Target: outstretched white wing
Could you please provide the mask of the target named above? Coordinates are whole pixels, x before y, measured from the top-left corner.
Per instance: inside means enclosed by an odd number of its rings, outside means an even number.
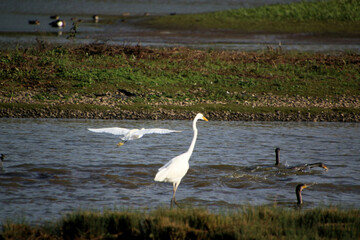
[[[136,132],[136,133],[140,135],[151,134],[166,134],[176,132],[180,132],[182,131],[175,130],[165,129],[157,128],[153,128],[151,129],[141,129]]]
[[[109,128],[99,128],[95,129],[93,128],[88,128],[89,131],[100,133],[108,133],[116,135],[126,135],[130,130],[125,128],[113,127]]]

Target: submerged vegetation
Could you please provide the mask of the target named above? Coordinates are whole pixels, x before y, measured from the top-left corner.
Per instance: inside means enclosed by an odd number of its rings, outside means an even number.
[[[360,211],[355,209],[343,210],[336,208],[322,208],[305,210],[297,209],[285,209],[273,207],[245,207],[234,212],[215,213],[202,209],[158,209],[150,212],[132,211],[106,211],[102,213],[93,211],[83,211],[72,213],[55,222],[45,224],[41,226],[34,226],[22,223],[10,222],[3,224],[0,239],[130,239],[291,239],[358,239],[360,235]]]
[[[356,0],[330,0],[328,1],[305,1],[287,4],[280,4],[268,5],[255,8],[243,8],[232,10],[198,14],[191,14],[167,16],[156,17],[141,23],[155,28],[159,27],[175,29],[199,29],[203,30],[210,29],[235,30],[245,32],[265,32],[288,33],[308,32],[315,33],[331,33],[355,35],[360,35],[360,30],[358,27],[360,23],[360,2]]]

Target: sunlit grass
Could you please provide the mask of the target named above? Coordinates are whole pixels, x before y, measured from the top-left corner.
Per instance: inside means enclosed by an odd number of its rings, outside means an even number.
[[[91,211],[82,211],[71,213],[57,221],[38,226],[33,226],[24,223],[8,222],[3,225],[3,230],[0,236],[6,239],[275,239],[356,239],[360,237],[360,211],[356,209],[341,209],[332,207],[303,210],[261,206],[257,207],[248,206],[237,210],[218,213],[214,213],[204,209],[187,208],[183,209],[158,209],[147,212],[140,210],[124,210],[120,211],[108,210],[103,212]]]
[[[142,23],[155,27],[190,29],[224,29],[239,30],[249,32],[307,32],[330,33],[336,33],[359,34],[360,30],[357,26],[360,24],[360,2],[355,0],[331,0],[327,1],[306,1],[288,4],[281,4],[269,5],[253,8],[243,8],[232,10],[198,14],[189,14],[169,16],[165,16],[153,18]]]
[[[313,96],[326,98],[342,95],[359,95],[359,83],[360,75],[358,68],[359,55],[353,54],[341,54],[337,55],[285,52],[244,53],[217,51],[208,52],[204,51],[184,49],[155,49],[139,48],[139,53],[128,55],[125,49],[113,47],[119,54],[111,55],[92,54],[62,47],[55,47],[45,51],[26,51],[16,50],[1,53],[0,60],[2,68],[0,72],[1,89],[12,93],[29,89],[37,89],[42,93],[44,99],[55,98],[54,94],[60,93],[64,96],[74,93],[91,95],[107,92],[113,92],[120,88],[133,92],[140,96],[139,101],[166,98],[174,101],[193,100],[225,101],[230,102],[239,101],[253,94],[270,93],[280,96]]]
[[[52,46],[45,48],[36,48],[11,50],[0,53],[0,90],[6,100],[21,96],[17,101],[0,103],[1,108],[11,112],[25,110],[32,116],[41,116],[39,112],[43,107],[54,113],[52,117],[61,116],[56,114],[63,112],[71,113],[68,117],[80,115],[73,112],[92,112],[93,117],[102,111],[102,116],[113,117],[110,113],[116,109],[150,113],[164,109],[171,111],[190,113],[194,111],[221,113],[271,114],[275,115],[279,113],[295,115],[299,113],[304,116],[324,113],[328,115],[342,117],[341,113],[353,116],[359,115],[359,109],[354,107],[344,108],[340,105],[324,108],[301,104],[291,107],[289,104],[297,104],[298,99],[311,102],[336,103],[346,98],[350,104],[355,104],[360,93],[359,54],[353,53],[326,54],[316,53],[284,52],[279,49],[257,52],[206,51],[183,48],[164,48],[122,47],[94,44],[76,47]],[[285,107],[272,105],[277,98],[290,99]],[[272,100],[260,106],[254,105],[263,96],[271,96]],[[132,96],[125,96],[121,92],[127,92]],[[105,96],[107,103],[101,102]]]

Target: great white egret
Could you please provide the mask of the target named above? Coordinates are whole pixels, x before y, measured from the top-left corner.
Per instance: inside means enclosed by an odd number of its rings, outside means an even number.
[[[181,132],[181,131],[165,129],[158,128],[144,129],[146,128],[138,129],[130,129],[115,127],[112,127],[108,128],[95,128],[97,129],[92,128],[88,128],[88,130],[93,132],[100,133],[108,133],[116,135],[121,135],[125,136],[120,139],[124,140],[116,145],[121,146],[126,142],[130,140],[138,139],[142,137],[146,134],[166,134],[176,132]]]
[[[178,187],[182,179],[188,171],[189,167],[189,160],[191,156],[194,149],[198,133],[196,125],[197,121],[201,119],[201,120],[208,121],[201,113],[198,113],[194,119],[192,124],[194,135],[190,146],[188,150],[184,153],[173,158],[167,163],[159,169],[154,179],[155,181],[162,182],[168,182],[173,183],[173,196],[171,200],[171,206],[174,202],[176,204],[175,194]]]
[[[297,198],[297,204],[301,204],[303,203],[302,199],[302,195],[301,194],[302,190],[308,187],[308,185],[304,184],[300,184],[296,186],[296,190],[295,190]]]
[[[287,169],[297,170],[295,171],[300,171],[305,170],[309,168],[320,167],[326,170],[327,172],[328,168],[326,165],[321,162],[317,162],[317,163],[304,164],[302,165],[290,167]],[[280,164],[280,148],[276,148],[275,151],[276,155],[276,159],[275,166],[281,165]]]

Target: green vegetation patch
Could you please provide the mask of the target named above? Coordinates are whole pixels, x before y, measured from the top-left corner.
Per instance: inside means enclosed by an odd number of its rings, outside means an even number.
[[[156,28],[156,27],[182,29],[222,29],[237,30],[249,32],[306,32],[329,33],[334,33],[359,34],[360,30],[358,27],[360,23],[360,2],[356,0],[330,0],[328,1],[305,1],[296,3],[268,5],[254,8],[247,8],[199,14],[189,14],[169,16],[164,16],[152,18],[143,23]]]
[[[153,49],[137,47],[114,47],[108,46],[101,51],[114,51],[111,55],[93,53],[99,48],[105,48],[101,45],[91,45],[86,47],[65,49],[57,47],[42,51],[16,50],[1,53],[0,58],[1,68],[0,72],[1,90],[6,92],[9,97],[20,91],[35,90],[39,92],[35,98],[40,99],[63,99],[74,93],[90,96],[100,95],[109,92],[113,93],[120,89],[128,91],[137,101],[169,99],[173,101],[195,101],[204,100],[232,102],[246,100],[251,100],[253,94],[271,93],[278,96],[300,96],[325,98],[343,95],[360,95],[359,85],[360,73],[360,57],[356,54],[343,54],[335,55],[270,51],[266,52],[253,53],[214,51],[203,51],[178,48],[170,49]]]
[[[3,224],[0,238],[9,239],[127,239],[274,239],[283,239],[357,239],[360,235],[360,211],[356,209],[343,210],[336,208],[322,208],[305,210],[297,209],[287,209],[272,207],[245,207],[234,212],[213,213],[207,210],[190,208],[180,209],[159,209],[148,212],[127,210],[123,211],[109,211],[100,212],[94,211],[82,211],[72,213],[53,223],[48,223],[42,226],[32,226],[27,224],[8,222]]]
[[[151,111],[166,107],[170,110],[191,111],[202,109],[206,111],[251,112],[273,113],[279,111],[316,112],[319,107],[331,112],[335,108],[357,112],[360,93],[360,55],[353,53],[325,54],[315,53],[284,52],[279,49],[257,52],[215,51],[211,50],[207,51],[184,48],[155,48],[109,46],[102,43],[78,46],[53,46],[45,47],[41,45],[30,49],[19,49],[0,52],[0,86],[1,98],[8,106],[3,105],[4,108],[25,108],[24,104],[36,104],[27,106],[33,108],[50,105],[57,111],[72,109],[83,111],[112,111],[116,109],[139,111],[147,110]]]

